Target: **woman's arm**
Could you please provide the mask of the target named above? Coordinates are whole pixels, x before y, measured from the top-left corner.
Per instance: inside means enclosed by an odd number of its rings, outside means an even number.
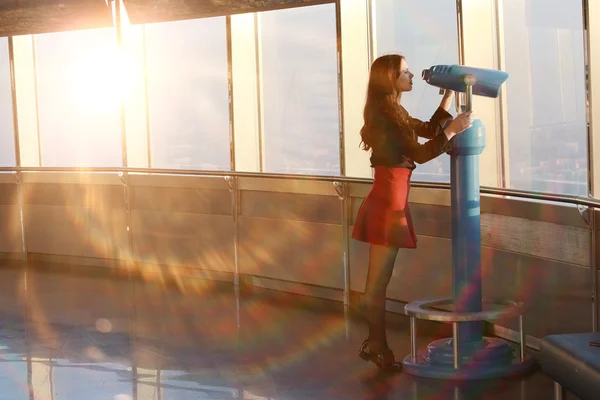
[[[397,151],[407,156],[417,163],[422,164],[431,160],[439,156],[446,150],[449,140],[456,135],[461,133],[466,129],[472,126],[474,116],[471,110],[460,114],[454,119],[448,125],[445,129],[441,130],[442,134],[437,135],[423,144],[420,144],[414,136],[408,132],[399,132],[393,136],[395,139]]]
[[[430,139],[436,136],[442,132],[445,123],[453,118],[451,114],[448,112],[451,106],[452,102],[453,91],[446,90],[438,108],[436,110],[430,120],[426,123],[415,118],[409,117],[409,123],[417,135],[417,136]]]
[[[417,136],[429,139],[431,139],[435,137],[441,133],[446,122],[452,120],[453,116],[441,107],[436,109],[436,110],[430,120],[426,122],[420,120],[415,118],[409,117],[409,124],[415,132]]]
[[[410,135],[403,132],[396,135],[396,143],[397,151],[419,164],[422,164],[436,158],[444,152],[449,140],[453,135],[444,134],[438,135],[422,144]]]
[[[454,91],[449,90],[445,90],[443,97],[440,104],[440,108],[444,109],[448,113],[451,106],[453,97],[455,93]]]

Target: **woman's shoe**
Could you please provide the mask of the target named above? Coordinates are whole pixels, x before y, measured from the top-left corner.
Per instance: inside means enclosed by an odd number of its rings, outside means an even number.
[[[402,364],[396,361],[393,352],[389,348],[383,351],[378,353],[372,352],[368,345],[368,339],[363,342],[360,348],[359,355],[363,360],[372,362],[376,365],[381,369],[387,371],[398,371],[398,372],[402,370]]]

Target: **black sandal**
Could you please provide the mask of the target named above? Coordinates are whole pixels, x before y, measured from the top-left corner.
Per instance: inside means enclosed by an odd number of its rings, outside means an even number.
[[[391,349],[387,349],[382,352],[376,353],[371,351],[368,345],[368,339],[363,342],[360,348],[359,355],[363,360],[372,362],[378,367],[383,370],[388,371],[402,371],[402,364],[395,361],[394,355]]]

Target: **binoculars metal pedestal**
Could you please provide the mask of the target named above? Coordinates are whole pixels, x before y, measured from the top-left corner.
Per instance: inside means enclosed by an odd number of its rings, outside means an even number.
[[[477,379],[496,378],[526,373],[534,365],[534,359],[525,354],[525,336],[523,328],[524,303],[506,300],[487,300],[482,297],[480,219],[479,156],[485,147],[485,128],[480,120],[475,120],[472,127],[453,138],[450,144],[451,166],[452,259],[453,273],[453,298],[447,298],[412,302],[405,307],[406,314],[410,317],[411,339],[411,354],[403,360],[404,371],[410,374],[425,377],[447,379]],[[520,331],[520,354],[516,355],[508,342],[497,338],[483,337],[483,321],[491,321],[518,316]],[[425,353],[419,355],[416,343],[417,319],[453,323],[453,337],[435,341],[429,344]],[[466,111],[471,109],[472,92],[470,84],[466,89],[467,99]],[[495,306],[491,311],[483,311],[483,303]],[[453,311],[444,311],[438,307],[453,305]]]

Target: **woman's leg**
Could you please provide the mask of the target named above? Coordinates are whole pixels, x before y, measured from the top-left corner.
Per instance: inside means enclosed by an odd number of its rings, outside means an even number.
[[[366,313],[369,329],[368,345],[370,350],[377,353],[385,350],[389,348],[387,342],[385,320],[385,306],[387,287],[391,278],[398,249],[379,245],[370,245],[369,261],[365,292]]]

